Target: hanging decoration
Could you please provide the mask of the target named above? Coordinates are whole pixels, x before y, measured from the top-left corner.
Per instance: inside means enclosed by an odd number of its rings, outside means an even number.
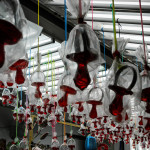
[[[108,149],[108,146],[104,144],[104,140],[108,139],[108,142],[114,144],[123,141],[127,144],[132,143],[133,149],[140,143],[144,145],[143,148],[149,148],[150,130],[150,98],[149,94],[150,90],[150,68],[148,62],[148,47],[145,42],[141,0],[139,2],[142,32],[143,44],[139,46],[134,53],[136,57],[136,65],[132,63],[128,62],[124,59],[126,51],[126,45],[131,40],[120,37],[120,32],[121,26],[118,18],[116,22],[115,9],[115,4],[113,0],[111,5],[112,11],[113,35],[112,54],[114,59],[112,65],[107,73],[106,58],[105,28],[101,28],[104,51],[104,60],[101,55],[100,42],[93,30],[94,26],[93,20],[95,3],[91,0],[64,0],[65,41],[61,45],[59,49],[59,53],[64,65],[64,71],[57,84],[56,75],[62,73],[56,71],[57,65],[53,58],[51,49],[48,50],[48,55],[44,57],[47,62],[42,62],[42,55],[40,52],[40,40],[39,36],[41,32],[39,13],[40,13],[40,0],[38,0],[38,26],[30,22],[24,17],[24,13],[18,0],[8,1],[0,0],[0,49],[0,88],[2,91],[2,105],[5,107],[9,106],[14,107],[13,113],[13,117],[16,122],[16,136],[9,150],[15,150],[22,149],[26,150],[31,148],[31,143],[40,133],[44,127],[49,126],[52,130],[51,150],[76,150],[77,146],[73,132],[73,126],[79,128],[77,133],[86,137],[85,145],[86,149]],[[78,23],[71,31],[68,38],[67,21],[67,9],[77,19]],[[57,124],[63,124],[63,141],[61,144],[58,138],[56,129]],[[106,81],[98,84],[99,77],[101,77],[99,70],[104,63]],[[86,23],[84,19],[91,7],[92,13],[92,28]],[[18,124],[25,124],[25,129],[23,139],[18,138]],[[29,130],[32,132],[36,124],[38,127],[37,135],[28,139]],[[33,54],[31,47],[38,37],[37,53]],[[35,145],[35,150],[39,143],[50,134],[48,132],[40,137],[40,139]],[[70,131],[70,137],[67,137],[66,125],[71,126]],[[119,27],[119,39],[116,33],[116,24],[117,22]],[[26,102],[23,101],[23,92],[25,88]],[[27,51],[30,48],[30,55],[28,58]],[[41,70],[45,67],[47,72]],[[139,66],[142,71],[139,74]],[[141,67],[137,64],[141,62]],[[51,85],[48,84],[51,80]],[[33,69],[31,72],[31,65]],[[33,116],[35,116],[35,121]]]

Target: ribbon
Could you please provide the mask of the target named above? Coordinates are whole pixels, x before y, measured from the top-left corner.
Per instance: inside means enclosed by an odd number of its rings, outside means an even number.
[[[103,42],[104,50],[104,54],[105,66],[105,77],[106,75],[106,68],[107,70],[106,66],[107,68],[106,63],[106,53],[105,44],[104,31],[103,27],[102,26],[101,30],[103,33]]]
[[[91,4],[92,12],[92,31],[93,29],[93,0],[91,0]]]
[[[22,107],[22,84],[21,87],[21,91],[20,95],[21,97],[20,104]]]
[[[55,89],[55,61],[53,59],[53,82],[54,86],[53,84],[54,88],[53,86],[54,90],[54,95],[56,90]]]
[[[48,61],[47,66],[48,64],[47,73],[47,89],[46,89],[48,92],[48,80],[49,68],[49,60],[50,62],[49,57],[49,51],[48,53]]]
[[[31,72],[30,74],[31,62],[32,59],[31,54],[31,47],[30,49],[30,56],[29,69],[29,78],[30,80],[30,76]]]
[[[71,104],[70,106],[70,118],[71,116]],[[71,126],[71,133],[72,131],[72,124]]]
[[[65,123],[66,113],[64,111],[64,141],[66,144],[66,140],[65,142],[66,139],[65,140],[66,137],[66,128]]]
[[[39,36],[38,39],[38,51],[37,55],[38,63],[38,71],[40,71],[40,63],[39,50]],[[39,11],[40,9],[39,4],[40,6],[39,0],[38,1],[38,27],[39,25]]]
[[[53,94],[53,66],[52,57],[52,53],[51,55],[51,75],[52,87],[52,96]]]
[[[67,42],[67,9],[66,0],[64,0],[64,4],[65,14],[65,46]]]
[[[113,27],[114,37],[115,47],[115,51],[117,51],[117,42],[116,33],[116,29],[115,16],[115,7],[114,0],[112,0],[112,12],[113,18],[112,16],[113,20]]]
[[[16,119],[16,139],[18,139],[17,134],[18,136],[18,103],[19,99],[18,92],[18,86],[17,89],[17,107],[16,114],[17,112]]]
[[[79,0],[79,18],[82,18],[82,5],[81,0]]]
[[[139,0],[140,13],[141,19],[141,24],[142,30],[143,44],[144,49],[145,61],[145,65],[147,65],[147,60],[146,53],[145,44],[144,35],[144,31],[143,22],[142,13],[141,0]]]

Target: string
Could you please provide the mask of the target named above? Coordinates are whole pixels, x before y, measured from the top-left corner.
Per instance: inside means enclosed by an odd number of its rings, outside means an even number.
[[[22,84],[21,87],[21,91],[20,95],[21,97],[20,104],[22,107]]]
[[[91,0],[91,4],[92,12],[92,31],[93,29],[93,0]]]
[[[29,69],[29,80],[30,78],[30,74],[31,62],[32,59],[31,54],[31,47],[30,49],[30,56]]]
[[[26,95],[26,126],[24,134],[24,137],[28,136],[27,135],[27,131],[28,133],[27,128],[27,114],[28,104],[27,93]],[[30,50],[30,56],[29,69],[29,78],[30,80],[30,75],[31,73],[30,72],[32,59],[31,54],[31,47]],[[33,67],[34,69],[34,64]],[[22,99],[22,98],[21,97],[21,99]]]
[[[17,131],[18,127],[18,103],[19,99],[18,92],[18,86],[17,89],[17,107],[16,114],[17,112],[16,119],[16,140],[18,137],[17,138],[18,133],[17,135],[18,129]]]
[[[40,71],[40,63],[39,50],[39,36],[38,39],[38,51],[37,55],[38,63],[38,71]],[[38,1],[38,27],[39,25],[39,21],[40,23],[39,17],[40,9],[39,5],[40,6],[39,0]]]
[[[55,95],[55,90],[56,92],[55,87],[55,61],[53,61],[53,75],[54,87],[54,93]]]
[[[52,53],[51,55],[51,75],[52,87],[52,96],[53,94],[53,71],[52,58]]]
[[[49,60],[50,62],[49,57],[49,51],[48,54],[48,63],[47,76],[47,92],[48,90],[48,80],[49,68]]]
[[[69,114],[71,118],[71,104],[70,106],[70,114]],[[72,131],[72,124],[71,126],[71,133]]]
[[[64,0],[64,4],[65,14],[65,46],[67,42],[67,9],[66,0]]]
[[[81,0],[79,0],[79,18],[82,18],[82,7]]]
[[[27,131],[28,133],[27,126],[27,115],[28,103],[28,98],[26,93],[26,126],[25,130],[24,137],[27,137]]]
[[[105,44],[104,31],[103,27],[102,26],[101,30],[103,33],[103,42],[104,50],[104,54],[105,66],[105,77],[106,75],[106,66],[107,68],[106,63],[106,53]]]
[[[139,0],[140,13],[141,19],[141,24],[142,30],[143,44],[144,51],[145,59],[145,63],[147,66],[147,61],[146,52],[145,45],[144,34],[143,21],[142,13],[141,0]]]
[[[114,37],[115,47],[115,51],[117,51],[117,42],[116,33],[116,29],[115,16],[115,7],[114,0],[112,0],[112,8],[113,22],[113,27]]]
[[[65,138],[66,135],[65,116],[67,114],[64,112],[64,138]],[[66,139],[63,139],[66,140]],[[66,141],[65,141],[66,142]]]

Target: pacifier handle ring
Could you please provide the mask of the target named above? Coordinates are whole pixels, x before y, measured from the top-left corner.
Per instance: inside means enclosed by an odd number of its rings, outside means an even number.
[[[133,72],[133,79],[130,85],[127,89],[127,90],[131,90],[135,85],[137,80],[137,74],[135,69],[131,66],[126,65],[122,67],[117,71],[117,72],[115,76],[115,80],[114,85],[117,86],[118,80],[121,73],[123,71],[128,68],[130,68]]]

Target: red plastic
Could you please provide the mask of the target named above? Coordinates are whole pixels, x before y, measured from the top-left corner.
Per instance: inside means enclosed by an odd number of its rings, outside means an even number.
[[[90,113],[89,114],[90,118],[94,119],[97,118],[97,113],[96,106],[98,105],[102,105],[102,102],[101,101],[89,100],[91,101],[87,101],[87,103],[92,105],[92,108]]]
[[[143,118],[147,120],[147,123],[145,127],[145,130],[150,131],[150,118],[147,117]]]
[[[75,123],[76,121],[75,117],[77,116],[73,115],[72,116],[72,122]]]
[[[30,105],[30,111],[33,113],[35,109],[35,105]]]
[[[111,126],[115,127],[115,124],[112,120],[111,122]]]
[[[76,102],[76,104],[79,104],[78,109],[79,112],[82,112],[84,110],[83,103],[85,102]]]
[[[98,150],[104,150],[102,149],[107,150],[108,150],[109,146],[108,148],[108,145],[102,143],[98,146]]]
[[[80,118],[81,120],[82,116],[76,116],[77,120],[77,124],[81,124]]]
[[[67,112],[68,98],[68,96],[69,94],[74,95],[76,94],[76,90],[75,90],[72,88],[68,86],[63,85],[59,87],[61,88],[60,89],[65,92],[64,96],[61,98],[60,98],[58,102],[60,107],[64,107],[64,111]]]
[[[43,102],[45,106],[49,103],[50,100],[48,98],[44,98],[46,99],[43,99]]]
[[[7,82],[7,86],[11,87],[12,85],[13,87],[13,83],[9,82]]]
[[[10,94],[10,97],[9,104],[12,104],[14,99],[18,98],[14,95]]]
[[[72,53],[74,54],[67,55],[67,58],[77,63],[78,66],[77,69],[74,79],[73,79],[75,84],[80,90],[84,90],[89,85],[91,81],[88,70],[87,65],[89,63],[93,61],[97,58],[97,55],[87,50],[86,51],[77,53]]]
[[[19,121],[18,119],[19,123],[23,122],[24,114],[18,114],[18,117]]]
[[[33,81],[32,86],[36,86],[36,90],[35,95],[36,98],[41,98],[42,96],[42,94],[40,90],[40,87],[45,85],[45,83],[43,82],[34,82]]]
[[[16,71],[15,83],[16,82],[18,84],[23,84],[25,80],[24,76],[23,75],[22,69],[26,69],[24,68],[28,67],[28,60],[23,59],[19,59],[18,61],[13,64],[13,65],[8,68],[11,70]]]
[[[9,100],[9,96],[5,95],[3,95],[2,98],[3,100],[4,98],[3,105],[6,105],[8,100]]]
[[[59,150],[59,148],[57,147],[54,147],[50,149],[54,150]]]
[[[1,80],[0,83],[0,88],[4,89],[3,88],[5,87],[3,82]]]
[[[99,125],[101,125],[101,121],[102,117],[98,117],[100,118],[97,118]]]
[[[52,112],[52,107],[54,107],[54,105],[52,104],[47,104],[49,105],[48,112],[49,113],[51,114]]]
[[[11,45],[15,44],[22,38],[22,34],[14,25],[7,21],[3,20],[0,19],[0,68],[2,67],[5,61],[5,55],[4,46],[7,45]]]
[[[60,116],[62,115],[58,114],[55,114],[57,122],[60,122]]]
[[[68,145],[69,149],[70,150],[74,150],[75,149],[75,145]]]
[[[123,107],[123,96],[126,95],[131,95],[134,93],[132,91],[128,91],[128,90],[122,87],[117,86],[113,85],[109,85],[109,88],[115,92],[116,94],[116,96],[112,102],[109,106],[109,110],[112,115],[116,116],[121,114],[124,108]]]
[[[141,99],[143,102],[146,102],[146,110],[144,110],[148,113],[150,113],[150,93],[149,95],[150,91],[150,87],[142,90]]]
[[[97,121],[95,121],[97,120],[93,121],[94,124],[94,128],[97,128]]]
[[[107,120],[108,116],[103,116],[104,118],[104,123],[107,123]]]
[[[32,123],[29,123],[28,126],[28,130],[32,130]]]
[[[142,126],[143,124],[143,116],[140,116],[138,117],[142,119],[139,121],[139,125]]]

